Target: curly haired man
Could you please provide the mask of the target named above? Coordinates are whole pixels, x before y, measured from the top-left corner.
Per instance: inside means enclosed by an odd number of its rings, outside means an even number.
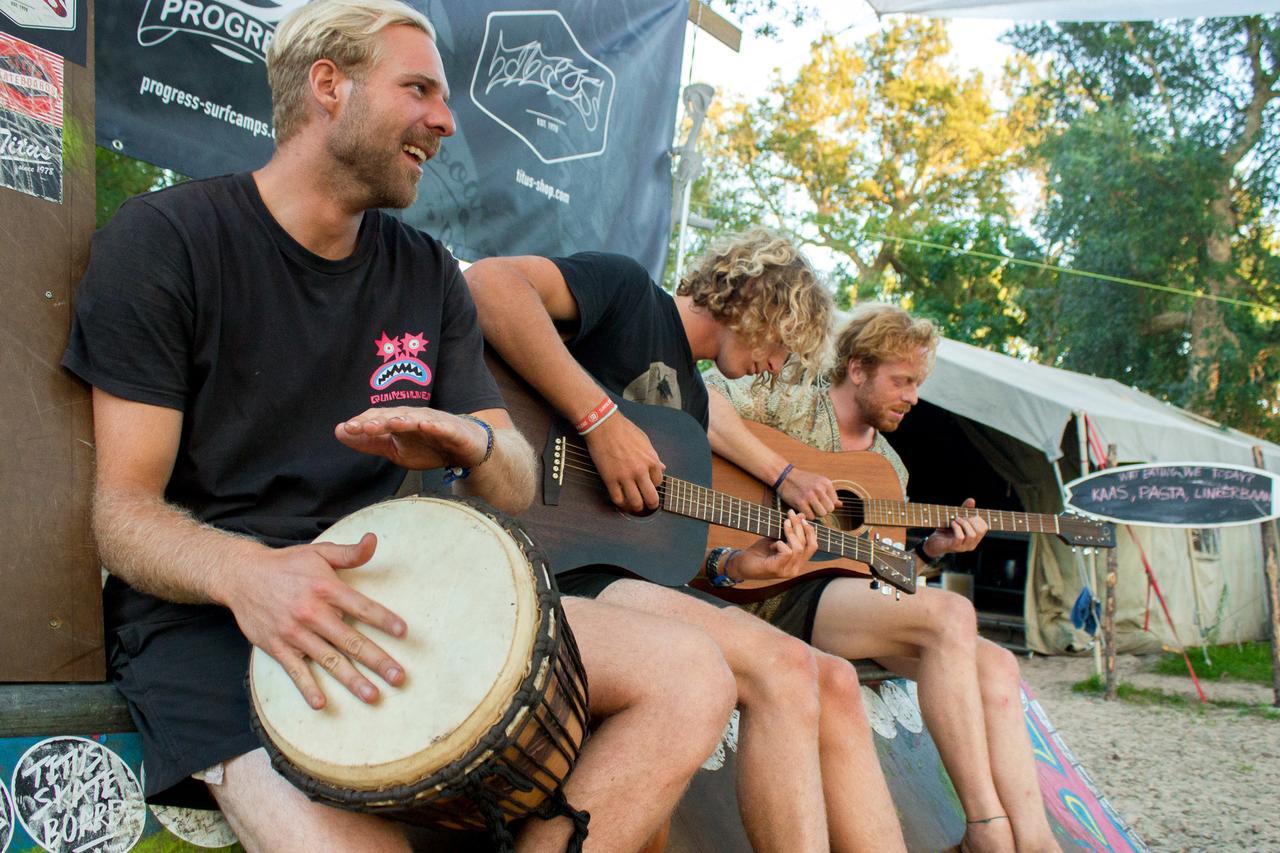
[[[709,398],[697,362],[711,359],[727,377],[780,373],[790,355],[801,365],[818,365],[826,344],[832,303],[805,258],[787,238],[761,228],[715,242],[679,284],[674,298],[656,285],[638,263],[617,255],[586,253],[564,258],[514,257],[482,260],[465,271],[487,342],[564,417],[578,426],[615,505],[634,512],[656,507],[664,466],[646,434],[612,405],[606,391],[636,401],[679,408],[707,426]],[[902,836],[875,754],[852,667],[713,597],[628,578],[612,567],[597,566],[558,578],[564,595],[593,598],[640,617],[659,615],[694,625],[714,638],[736,678],[741,711],[738,788],[740,810],[754,850],[902,850]],[[797,513],[790,514],[781,541],[761,540],[735,558],[732,571],[750,577],[789,576],[817,549],[814,529]]]

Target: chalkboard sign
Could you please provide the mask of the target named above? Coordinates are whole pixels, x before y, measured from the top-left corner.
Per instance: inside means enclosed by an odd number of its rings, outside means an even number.
[[[1124,466],[1108,469],[1066,484],[1068,505],[1087,515],[1116,522],[1152,526],[1195,528],[1228,526],[1255,523],[1280,516],[1280,503],[1277,498],[1276,476],[1264,470],[1232,465],[1178,462]]]

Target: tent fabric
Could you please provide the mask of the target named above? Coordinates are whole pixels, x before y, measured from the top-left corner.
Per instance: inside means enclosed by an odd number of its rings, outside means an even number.
[[[1280,472],[1280,447],[1200,418],[1117,382],[1024,361],[943,338],[939,344],[935,368],[920,390],[921,398],[952,413],[983,463],[1010,482],[1026,511],[1056,513],[1064,510],[1055,465],[1076,466],[1076,413],[1086,413],[1104,443],[1117,443],[1120,461],[1201,461],[1253,465],[1252,446],[1263,447],[1265,468]],[[1118,530],[1117,639],[1121,651],[1148,652],[1162,648],[1264,638],[1267,621],[1260,528],[1252,525],[1202,532],[1180,529],[1132,527],[1168,602],[1174,623],[1171,627],[1154,601],[1147,625],[1147,581],[1137,545],[1125,530]],[[1106,572],[1106,552],[1085,553],[1047,535],[1032,535],[1028,553],[1024,613],[1027,647],[1042,653],[1082,652],[1092,639],[1071,625],[1070,609],[1085,583],[1101,594]],[[1062,471],[1067,480],[1079,472]]]
[[[936,367],[921,391],[922,399],[1039,448],[1051,462],[1060,458],[1064,430],[1078,411],[1089,415],[1105,444],[1115,443],[1120,461],[1170,462],[1193,461],[1253,465],[1252,446],[1262,446],[1266,469],[1280,473],[1280,446],[1217,425],[1109,379],[1102,379],[1017,359],[944,338],[939,344]]]
[[[967,17],[1029,20],[1100,21],[1145,20],[1262,14],[1280,11],[1280,3],[1275,0],[1217,0],[1213,4],[1200,0],[1083,0],[868,0],[868,4],[879,14],[905,13],[941,17]]]

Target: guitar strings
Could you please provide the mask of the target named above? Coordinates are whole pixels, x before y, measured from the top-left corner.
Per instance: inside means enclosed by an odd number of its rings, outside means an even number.
[[[853,553],[847,555],[858,561],[869,562],[875,558],[878,546],[881,553],[890,550],[889,546],[879,546],[868,538],[855,536],[845,531],[816,524],[820,544],[825,544],[828,552],[845,554],[846,548]],[[572,482],[590,487],[595,491],[608,492],[606,487],[586,448],[578,444],[567,441],[562,445],[565,449],[563,468],[567,479],[573,473]],[[668,494],[667,481],[673,481],[687,485],[698,491],[708,493],[715,499],[719,494],[743,505],[751,512],[761,513],[760,522],[768,525],[771,534],[775,527],[780,535],[785,516],[778,510],[719,493],[698,484],[668,477],[657,489],[660,497]],[[782,536],[770,536],[777,539]]]

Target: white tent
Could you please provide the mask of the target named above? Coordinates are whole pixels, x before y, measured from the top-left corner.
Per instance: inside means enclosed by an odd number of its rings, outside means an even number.
[[[939,345],[936,368],[921,389],[921,399],[951,414],[983,461],[1012,486],[1027,512],[1059,512],[1062,508],[1061,481],[1079,475],[1079,428],[1086,414],[1105,444],[1116,443],[1120,462],[1195,461],[1253,465],[1252,447],[1262,447],[1266,469],[1280,473],[1280,446],[1217,425],[1119,383],[1020,360],[945,339]],[[1266,612],[1260,527],[1244,526],[1207,532],[1135,527],[1119,529],[1118,640],[1124,650],[1150,650],[1166,645],[1264,638]],[[1033,536],[1028,552],[1024,605],[1028,646],[1040,652],[1061,652],[1080,647],[1087,639],[1071,626],[1069,612],[1084,582],[1100,593],[1089,557],[1048,536]],[[1149,632],[1142,630],[1147,614],[1147,583],[1142,561],[1144,553],[1169,604],[1176,631],[1169,628],[1153,597]],[[1098,558],[1098,572],[1105,571],[1104,559]]]
[[[1027,20],[1102,21],[1113,20],[1142,20],[1261,14],[1280,12],[1280,3],[1275,0],[1217,0],[1210,4],[1203,0],[866,0],[878,14],[904,13],[943,17],[970,17]]]

